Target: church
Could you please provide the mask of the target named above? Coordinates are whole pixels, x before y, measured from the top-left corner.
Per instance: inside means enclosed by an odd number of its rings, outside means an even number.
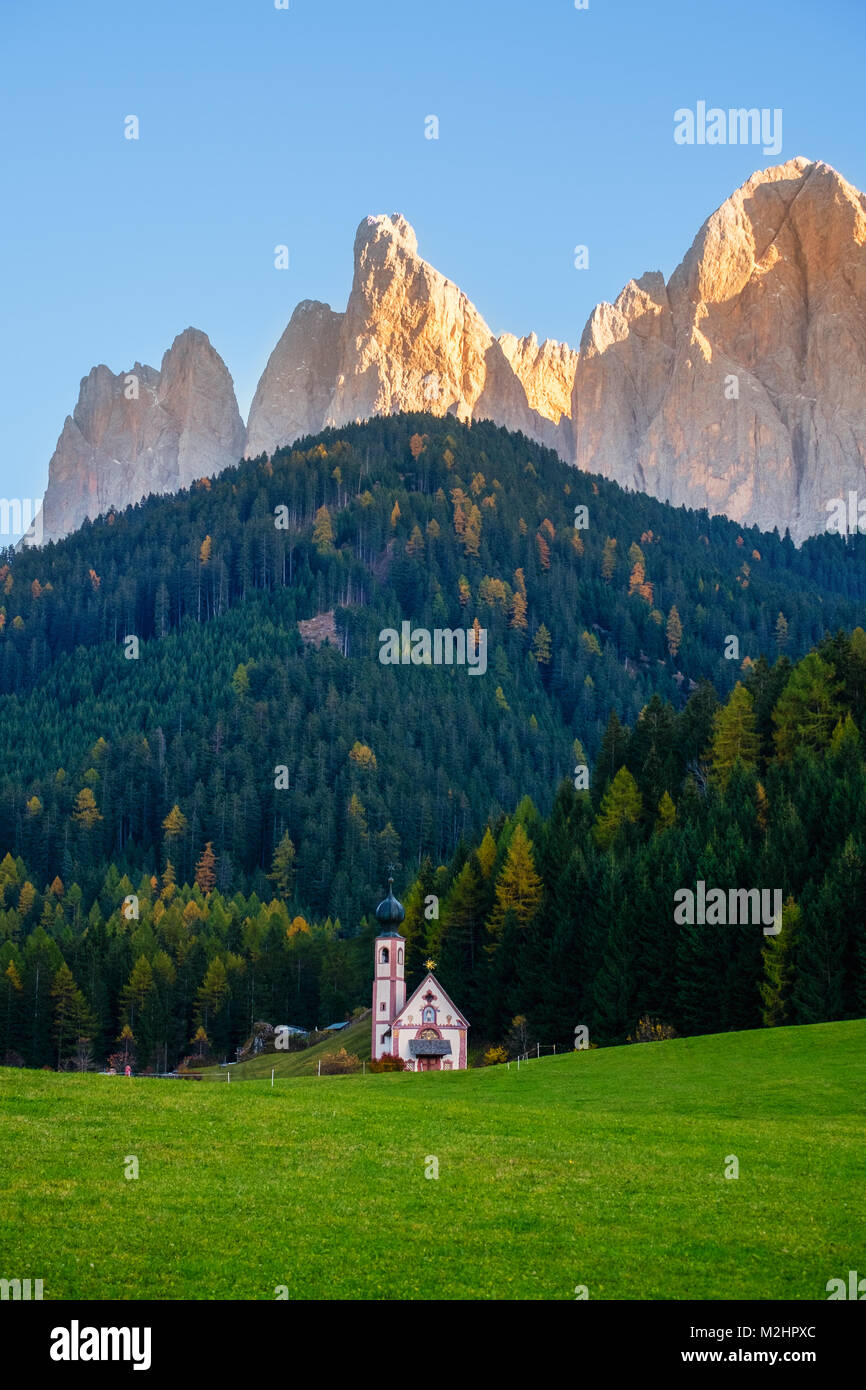
[[[371,1056],[375,1060],[387,1055],[401,1056],[408,1070],[421,1071],[466,1069],[468,1024],[432,973],[428,973],[407,1001],[404,971],[406,940],[397,930],[405,915],[405,910],[392,893],[393,879],[388,878],[388,894],[375,911],[381,929],[375,940]]]

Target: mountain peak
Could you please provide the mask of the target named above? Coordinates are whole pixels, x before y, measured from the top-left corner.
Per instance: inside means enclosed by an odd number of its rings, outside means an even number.
[[[369,243],[384,239],[388,239],[400,245],[409,255],[416,256],[418,252],[418,241],[414,229],[405,217],[398,213],[389,215],[369,215],[362,220],[357,230],[355,242],[356,254]]]
[[[229,371],[203,331],[189,327],[176,337],[163,356],[160,371],[136,361],[131,369],[117,374],[101,363],[83,379],[74,412],[66,420],[49,467],[49,480],[43,504],[44,539],[56,539],[110,508],[136,502],[150,493],[175,491],[199,477],[212,475],[238,461],[243,449],[244,431]]]
[[[742,523],[789,530],[797,541],[824,528],[829,500],[864,485],[866,450],[866,198],[828,164],[800,156],[754,173],[707,218],[667,285],[657,270],[628,281],[614,302],[597,304],[584,327],[580,352],[564,343],[507,333],[496,336],[462,289],[419,256],[417,234],[402,213],[368,215],[356,229],[353,284],[344,314],[309,298],[299,302],[271,355],[253,398],[244,448],[248,456],[269,453],[321,428],[405,410],[489,419],[548,444],[571,462],[667,500],[724,513]],[[190,327],[177,336],[157,370],[135,364],[140,402],[129,400],[126,380],[100,365],[85,378],[52,460],[46,504],[48,535],[70,529],[102,509],[175,487],[234,462],[244,443],[230,376],[203,331]]]

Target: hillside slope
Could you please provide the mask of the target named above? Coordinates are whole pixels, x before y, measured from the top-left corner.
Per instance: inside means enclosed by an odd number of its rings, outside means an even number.
[[[154,499],[83,529],[60,543],[9,557],[0,616],[0,847],[21,854],[34,874],[95,887],[111,858],[133,875],[161,869],[168,847],[179,878],[190,878],[206,843],[213,843],[224,890],[254,883],[261,894],[276,842],[290,832],[312,910],[346,916],[366,910],[389,860],[447,859],[460,839],[531,795],[543,810],[576,761],[575,739],[592,760],[612,710],[631,724],[655,691],[678,708],[705,678],[724,694],[762,652],[799,656],[835,627],[852,628],[866,612],[866,538],[821,537],[803,546],[654,501],[570,469],[549,450],[486,422],[470,426],[422,415],[384,419],[327,433],[298,449],[233,468],[174,497]],[[406,622],[429,629],[481,627],[488,633],[486,673],[474,680],[465,669],[380,664],[380,632]],[[318,615],[338,644],[310,645],[297,625]],[[166,846],[164,821],[176,804],[189,829]],[[726,658],[731,635],[740,644],[737,659]],[[289,786],[274,786],[281,766]]]
[[[724,1035],[566,1055],[516,1067],[455,1073],[303,1079],[221,1086],[0,1070],[0,1152],[5,1192],[0,1258],[8,1270],[40,1269],[47,1298],[272,1299],[281,1285],[292,1299],[572,1299],[581,1284],[591,1299],[827,1299],[827,1281],[862,1266],[866,1021],[816,1026]],[[138,1156],[140,1180],[124,1182],[124,1154]],[[740,1176],[726,1179],[734,1155]]]

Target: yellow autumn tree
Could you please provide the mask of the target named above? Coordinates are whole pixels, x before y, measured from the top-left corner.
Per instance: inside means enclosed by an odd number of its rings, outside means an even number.
[[[539,908],[542,894],[542,882],[535,869],[532,846],[524,826],[518,822],[511,839],[503,866],[496,883],[495,892],[495,902],[489,922],[489,929],[494,935],[500,931],[507,913],[512,912],[519,926],[524,927],[532,920]]]
[[[372,771],[376,769],[377,765],[377,761],[374,751],[368,746],[357,740],[350,750],[348,755],[351,760],[362,769]]]
[[[477,852],[477,858],[482,874],[485,879],[489,878],[495,863],[498,854],[496,842],[488,825]]]
[[[323,504],[316,513],[312,539],[320,554],[324,553],[333,547],[334,535],[330,514],[327,506]]]
[[[96,804],[92,789],[85,786],[77,795],[72,817],[77,824],[88,830],[92,829],[96,822],[103,819]]]

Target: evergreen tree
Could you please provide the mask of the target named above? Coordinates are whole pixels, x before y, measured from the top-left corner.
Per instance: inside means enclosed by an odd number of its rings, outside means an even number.
[[[621,767],[603,798],[599,814],[595,822],[593,830],[595,841],[601,849],[608,849],[615,843],[624,825],[636,823],[642,814],[642,799],[635,780],[627,768]]]

